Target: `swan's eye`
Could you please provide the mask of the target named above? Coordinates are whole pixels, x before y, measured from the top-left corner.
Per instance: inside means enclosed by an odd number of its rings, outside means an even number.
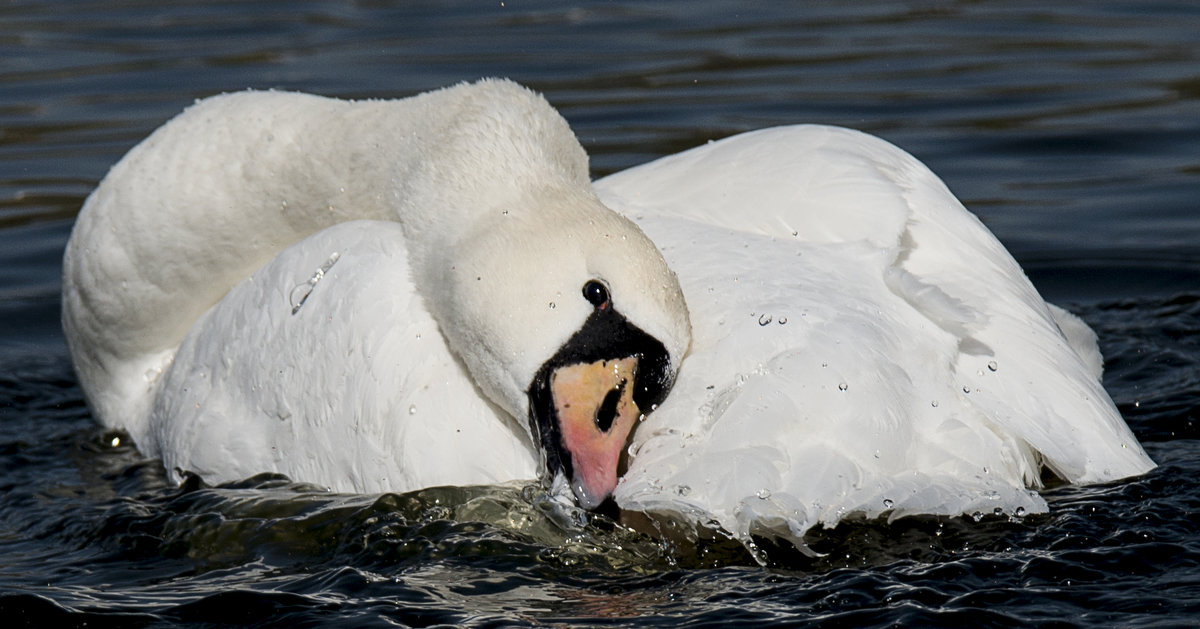
[[[583,287],[583,296],[594,306],[601,309],[607,306],[610,298],[607,287],[601,282],[597,280],[589,280]]]

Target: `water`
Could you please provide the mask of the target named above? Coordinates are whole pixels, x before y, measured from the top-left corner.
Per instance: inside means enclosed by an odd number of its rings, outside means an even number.
[[[810,2],[801,10],[768,3],[391,2],[306,2],[10,2],[0,5],[0,580],[0,613],[8,626],[158,626],[183,623],[373,626],[588,624],[884,626],[1187,626],[1200,616],[1200,190],[1200,8],[1189,2]],[[231,487],[169,486],[159,465],[141,459],[125,438],[94,426],[74,379],[58,325],[59,260],[74,214],[95,182],[129,147],[198,96],[247,87],[299,89],[346,97],[395,97],[487,75],[509,76],[544,92],[576,128],[598,176],[742,130],[801,121],[855,126],[898,143],[929,164],[1013,251],[1045,296],[1080,313],[1097,331],[1107,359],[1106,385],[1160,469],[1141,478],[1099,487],[1060,487],[1048,492],[1049,515],[854,522],[811,535],[816,559],[762,542],[759,565],[746,549],[716,539],[694,548],[648,539],[598,520],[583,532],[556,522],[520,487],[431,490],[403,496],[331,496],[280,478],[259,477]]]

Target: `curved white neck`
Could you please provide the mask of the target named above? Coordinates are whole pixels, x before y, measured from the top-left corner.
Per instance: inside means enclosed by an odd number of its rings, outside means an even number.
[[[197,318],[234,285],[292,243],[337,222],[363,218],[398,220],[405,228],[418,282],[433,281],[444,272],[445,254],[466,225],[486,225],[491,214],[522,211],[521,202],[531,189],[562,186],[588,189],[587,158],[564,120],[540,97],[507,81],[484,81],[394,101],[349,102],[291,93],[242,93],[209,98],[162,127],[119,162],[83,206],[64,258],[64,325],[84,388],[100,419],[109,426],[136,422],[149,412],[155,380]]]

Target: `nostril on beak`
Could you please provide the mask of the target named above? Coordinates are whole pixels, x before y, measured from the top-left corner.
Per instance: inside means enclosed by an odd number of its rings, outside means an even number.
[[[597,409],[594,420],[597,428],[603,432],[608,432],[611,428],[614,421],[617,415],[617,407],[628,381],[623,379],[618,386],[609,391],[600,405]]]

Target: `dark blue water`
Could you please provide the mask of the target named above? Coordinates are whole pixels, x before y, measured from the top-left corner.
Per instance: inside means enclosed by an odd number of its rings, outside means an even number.
[[[0,4],[0,618],[5,626],[134,626],[254,624],[296,626],[564,625],[755,626],[1190,626],[1200,617],[1200,34],[1200,7],[1192,2],[862,2],[853,3],[593,2],[187,2],[19,0]],[[59,260],[73,217],[92,186],[127,149],[198,96],[250,87],[298,89],[345,97],[396,97],[488,75],[509,76],[544,92],[572,123],[601,175],[735,132],[778,124],[817,122],[860,128],[894,141],[928,163],[1013,251],[1046,296],[1080,313],[1100,333],[1109,391],[1160,468],[1145,477],[1105,486],[1051,490],[1050,514],[1022,519],[912,518],[893,523],[855,522],[812,534],[818,558],[770,547],[765,568],[733,543],[678,548],[597,522],[586,534],[560,530],[514,487],[433,490],[400,496],[340,496],[266,476],[228,487],[168,486],[158,464],[143,460],[123,437],[94,426],[73,376],[58,325]]]

